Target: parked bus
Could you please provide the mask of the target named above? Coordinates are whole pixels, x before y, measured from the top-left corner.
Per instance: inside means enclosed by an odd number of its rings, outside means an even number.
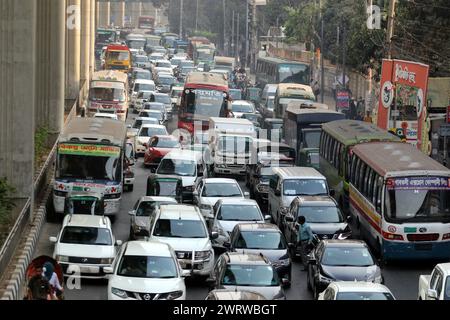
[[[397,142],[375,142],[356,145],[353,149],[350,165],[349,186],[350,210],[361,230],[361,235],[377,250],[384,261],[402,259],[450,259],[450,170],[424,154],[409,144]]]
[[[315,96],[310,86],[293,83],[279,83],[275,95],[273,117],[281,119],[284,117],[285,110],[287,109],[288,105],[296,102],[300,105],[304,103],[309,104],[315,103]]]
[[[127,129],[125,123],[120,121],[102,118],[74,118],[63,131],[59,138],[57,149],[55,179],[53,194],[53,203],[56,214],[64,214],[65,199],[69,192],[90,192],[103,194],[105,203],[104,215],[114,215],[119,212],[123,186],[123,175],[124,155],[126,148],[126,133]]]
[[[283,129],[282,131],[285,142],[298,152],[296,165],[305,166],[317,167],[318,163],[318,159],[317,155],[320,142],[320,137],[322,124],[332,121],[345,119],[345,115],[342,113],[330,110],[311,108],[304,109],[290,106],[286,111],[283,123]],[[304,159],[304,151],[309,158],[303,164],[299,161]]]
[[[112,45],[108,45],[105,52],[105,63],[104,68],[107,70],[117,70],[125,72],[130,72],[132,64],[132,59],[130,49],[125,45],[120,45],[114,44]]]
[[[335,197],[341,207],[345,212],[349,211],[349,204],[348,200],[349,196],[348,185],[351,152],[354,146],[361,143],[378,142],[401,142],[400,138],[372,124],[365,122],[353,120],[339,120],[326,123],[322,125],[322,131],[320,141],[320,160],[319,171],[327,178],[329,186],[335,190]]]
[[[153,30],[155,25],[155,18],[150,16],[140,16],[138,20],[138,28],[140,29],[144,29]]]
[[[222,75],[205,72],[192,72],[187,76],[186,81],[181,99],[181,104],[179,108],[178,119],[178,128],[182,128],[187,130],[192,134],[194,131],[194,122],[198,121],[203,130],[209,130],[209,117],[227,117],[231,108],[230,102],[228,82]]]
[[[257,61],[256,78],[256,82],[260,88],[264,88],[266,84],[277,83],[296,83],[306,85],[310,85],[310,67],[308,64],[300,62],[285,60],[269,57],[259,57]]]
[[[116,114],[120,120],[125,121],[127,117],[128,109],[128,91],[128,76],[124,73],[117,71],[108,70],[106,71],[99,71],[94,73],[91,80],[88,101],[88,116],[93,116],[94,114],[99,112],[104,113],[111,113]]]

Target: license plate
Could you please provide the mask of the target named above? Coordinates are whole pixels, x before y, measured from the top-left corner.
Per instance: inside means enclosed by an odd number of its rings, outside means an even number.
[[[99,267],[89,266],[80,266],[80,272],[83,273],[99,273]]]

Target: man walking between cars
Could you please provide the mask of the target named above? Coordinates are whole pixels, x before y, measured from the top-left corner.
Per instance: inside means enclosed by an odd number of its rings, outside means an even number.
[[[306,220],[304,216],[299,216],[297,222],[298,229],[297,238],[297,246],[299,246],[300,252],[301,257],[304,268],[303,270],[306,270],[307,266],[308,259],[307,258],[307,253],[309,252],[308,248],[312,245],[314,237],[310,226],[306,222]]]

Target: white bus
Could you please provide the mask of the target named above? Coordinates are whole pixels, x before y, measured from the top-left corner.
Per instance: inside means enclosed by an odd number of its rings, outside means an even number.
[[[450,170],[422,153],[409,144],[398,142],[373,142],[355,145],[352,149],[349,188],[350,210],[361,230],[361,236],[369,242],[380,254],[382,261],[406,259],[450,259]]]

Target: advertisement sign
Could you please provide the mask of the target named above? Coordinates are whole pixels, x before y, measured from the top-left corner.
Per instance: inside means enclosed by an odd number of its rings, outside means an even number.
[[[394,129],[399,130],[403,130],[403,134],[409,143],[416,145],[418,149],[425,151],[429,142],[428,137],[428,129],[426,124],[427,112],[426,108],[429,66],[424,64],[409,61],[384,59],[382,67],[381,88],[377,117],[377,126],[386,130]]]
[[[350,93],[346,90],[341,90],[337,91],[337,99],[336,105],[339,110],[344,109],[349,109],[350,105]]]
[[[59,144],[58,150],[59,154],[74,155],[90,156],[109,157],[119,157],[121,151],[119,147],[111,146],[98,145],[82,144],[64,144]]]
[[[404,178],[388,179],[387,182],[387,189],[390,190],[437,190],[437,189],[441,190],[445,190],[450,189],[450,179],[447,177],[402,177]]]

